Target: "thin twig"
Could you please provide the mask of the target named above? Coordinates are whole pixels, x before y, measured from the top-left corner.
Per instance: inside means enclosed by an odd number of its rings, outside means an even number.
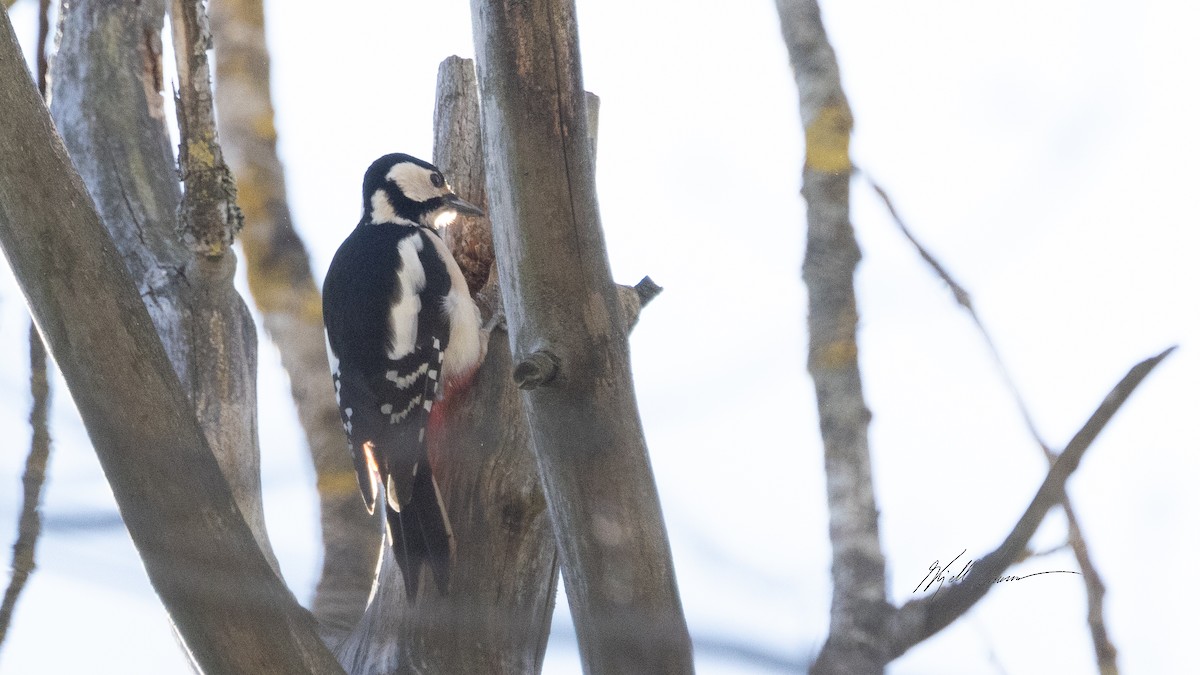
[[[999,547],[979,560],[965,580],[934,595],[910,601],[895,613],[891,628],[891,654],[893,659],[951,623],[983,597],[996,579],[1020,556],[1050,508],[1061,501],[1066,481],[1078,466],[1083,454],[1136,388],[1153,369],[1176,348],[1172,347],[1134,366],[1104,399],[1086,423],[1076,434],[1051,468],[1034,498],[1011,532]]]
[[[1064,493],[1063,507],[1068,521],[1068,543],[1073,550],[1079,563],[1087,594],[1087,619],[1091,634],[1099,671],[1103,675],[1118,675],[1117,659],[1117,649],[1110,640],[1103,615],[1103,602],[1106,589],[1097,569],[1092,560],[1073,508]]]
[[[967,311],[982,337],[1020,413],[1028,431],[1041,448],[1048,462],[1053,464],[1057,457],[1038,431],[1028,407],[987,329],[973,307],[970,295],[949,273],[946,269],[915,237],[898,213],[887,192],[872,179],[864,174],[868,182],[884,203],[897,226],[931,268],[950,288],[958,304]],[[1103,600],[1106,588],[1092,559],[1069,496],[1064,490],[1061,502],[1068,521],[1068,544],[1072,549],[1079,564],[1087,591],[1088,610],[1087,615],[1099,669],[1104,675],[1117,675],[1116,649],[1109,639],[1103,616]]]
[[[1038,431],[1022,395],[999,353],[995,343],[973,306],[970,295],[963,286],[956,281],[932,253],[917,240],[897,211],[887,193],[872,179],[864,173],[864,177],[881,199],[897,226],[926,262],[942,281],[948,285],[957,303],[967,312],[978,329],[1005,383],[1017,406],[1028,431],[1052,461],[1055,455]]]
[[[50,0],[39,0],[38,29],[36,48],[36,70],[38,86],[43,98],[47,98],[49,70],[47,49],[50,29],[49,15],[50,7]]]
[[[35,566],[35,555],[36,543],[41,531],[39,505],[50,449],[47,414],[49,399],[46,352],[36,328],[31,322],[29,333],[30,359],[30,389],[32,397],[32,405],[29,419],[32,431],[31,447],[22,481],[23,485],[23,503],[18,526],[18,536],[13,548],[12,575],[0,606],[0,646],[4,641],[18,599]]]
[[[1050,556],[1061,552],[1070,548],[1071,546],[1070,541],[1064,541],[1064,542],[1044,550],[1032,551],[1028,551],[1023,560],[1017,560],[1018,563],[1028,560],[1038,558]]]

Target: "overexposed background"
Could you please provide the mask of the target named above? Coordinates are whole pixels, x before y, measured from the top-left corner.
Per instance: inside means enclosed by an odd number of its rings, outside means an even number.
[[[1199,9],[1181,2],[828,0],[821,4],[856,119],[853,160],[885,186],[912,228],[970,290],[1049,442],[1061,448],[1130,365],[1175,343],[1182,347],[1149,378],[1090,450],[1069,488],[1107,589],[1106,619],[1126,673],[1172,672],[1189,661],[1200,598],[1190,565],[1198,556],[1200,452],[1193,420],[1200,401],[1197,216]],[[597,186],[614,277],[629,284],[648,274],[667,289],[644,313],[631,339],[638,395],[701,673],[787,673],[817,654],[827,627],[830,584],[822,453],[806,358],[802,201],[798,194],[803,147],[794,86],[772,1],[578,0],[586,87],[602,96]],[[894,602],[907,600],[934,560],[981,556],[1001,541],[1040,483],[1046,469],[976,332],[860,179],[854,183],[852,215],[865,256],[858,273],[861,360],[869,407],[875,483]],[[362,170],[377,156],[394,150],[429,157],[435,72],[445,55],[473,55],[469,3],[387,2],[288,3],[268,0],[267,19],[277,120],[295,223],[308,245],[319,281],[336,247],[357,221]],[[61,378],[54,385],[53,446],[37,565],[0,656],[0,673],[189,673],[124,527]],[[1082,582],[1075,575],[1045,575],[999,586],[962,620],[893,664],[892,673],[1094,673]],[[319,570],[316,504],[306,452],[274,345],[260,337],[260,420],[268,526],[288,582],[305,602]],[[9,440],[0,456],[0,543],[14,541],[27,436],[26,309],[6,269],[0,281],[0,427]],[[561,593],[545,673],[580,672],[565,600]],[[22,0],[10,12],[24,42],[33,45],[35,2]],[[1054,511],[1033,543],[1048,550],[1065,540],[1065,520]],[[1019,570],[1076,569],[1070,552],[1027,561]]]

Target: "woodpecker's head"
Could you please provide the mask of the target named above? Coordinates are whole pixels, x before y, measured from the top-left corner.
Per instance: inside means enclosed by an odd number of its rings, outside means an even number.
[[[365,173],[363,187],[364,221],[374,223],[411,221],[430,228],[447,225],[459,213],[481,216],[483,211],[454,194],[441,172],[433,165],[405,154],[392,153],[375,160]]]

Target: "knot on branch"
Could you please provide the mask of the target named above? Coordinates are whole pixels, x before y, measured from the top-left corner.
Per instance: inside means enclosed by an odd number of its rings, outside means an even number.
[[[183,175],[184,193],[178,210],[179,224],[184,240],[195,254],[205,256],[217,256],[223,254],[233,243],[235,235],[242,229],[243,215],[237,204],[236,187],[226,165],[218,157],[219,165],[195,170],[185,170]]]
[[[529,390],[546,385],[553,381],[559,371],[560,359],[550,351],[542,349],[536,351],[524,359],[514,368],[513,375],[514,380],[519,388]]]

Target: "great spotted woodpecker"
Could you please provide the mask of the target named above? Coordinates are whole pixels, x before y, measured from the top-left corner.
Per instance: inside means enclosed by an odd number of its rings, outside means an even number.
[[[374,513],[380,481],[384,487],[385,520],[392,549],[401,569],[409,599],[415,598],[422,563],[429,562],[437,588],[446,593],[454,538],[438,486],[433,478],[427,446],[427,424],[448,389],[468,382],[484,357],[486,342],[480,328],[480,316],[463,275],[437,231],[460,213],[479,215],[482,210],[455,195],[439,170],[433,165],[404,154],[388,154],[371,163],[363,179],[363,217],[334,256],[323,285],[323,313],[335,392],[367,511]]]

